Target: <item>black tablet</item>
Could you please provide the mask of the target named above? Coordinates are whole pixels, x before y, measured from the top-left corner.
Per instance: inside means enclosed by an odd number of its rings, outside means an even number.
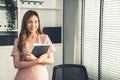
[[[50,46],[49,44],[34,44],[33,51],[32,49],[32,54],[38,58],[42,55],[42,54],[47,53],[48,50]]]

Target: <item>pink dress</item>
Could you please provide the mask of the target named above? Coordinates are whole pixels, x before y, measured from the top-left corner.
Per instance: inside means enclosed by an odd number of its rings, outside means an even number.
[[[47,65],[38,64],[30,67],[17,69],[19,70],[18,71],[16,75],[14,80],[49,80],[48,72],[46,66]],[[48,51],[51,52],[53,52],[55,49],[51,41],[48,36],[49,35],[44,34],[40,34],[39,36],[38,34],[38,38],[36,42],[42,44],[50,44],[50,47]],[[19,52],[17,47],[18,41],[18,39],[15,39],[13,50],[11,56],[22,54],[24,54],[24,52],[31,52],[32,51],[32,47],[28,44],[30,43],[26,43],[26,45],[23,51],[23,53],[21,53]],[[21,56],[21,60],[25,60],[24,56]]]

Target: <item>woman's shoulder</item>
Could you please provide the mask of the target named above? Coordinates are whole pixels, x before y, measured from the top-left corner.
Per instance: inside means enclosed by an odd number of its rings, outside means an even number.
[[[15,38],[14,43],[18,43],[19,39],[20,38]]]
[[[48,35],[44,33],[39,35],[41,36],[39,37],[48,38]]]
[[[15,38],[15,41],[18,41],[19,39],[20,38]]]

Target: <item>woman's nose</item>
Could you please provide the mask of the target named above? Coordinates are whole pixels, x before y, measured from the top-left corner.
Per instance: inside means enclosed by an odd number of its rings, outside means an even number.
[[[35,24],[36,23],[32,22],[32,26],[35,26]]]

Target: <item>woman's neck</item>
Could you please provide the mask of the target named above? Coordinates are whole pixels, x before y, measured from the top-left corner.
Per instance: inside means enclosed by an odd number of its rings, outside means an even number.
[[[30,36],[30,38],[36,38],[37,37],[37,33],[35,32],[36,33],[31,33]]]

